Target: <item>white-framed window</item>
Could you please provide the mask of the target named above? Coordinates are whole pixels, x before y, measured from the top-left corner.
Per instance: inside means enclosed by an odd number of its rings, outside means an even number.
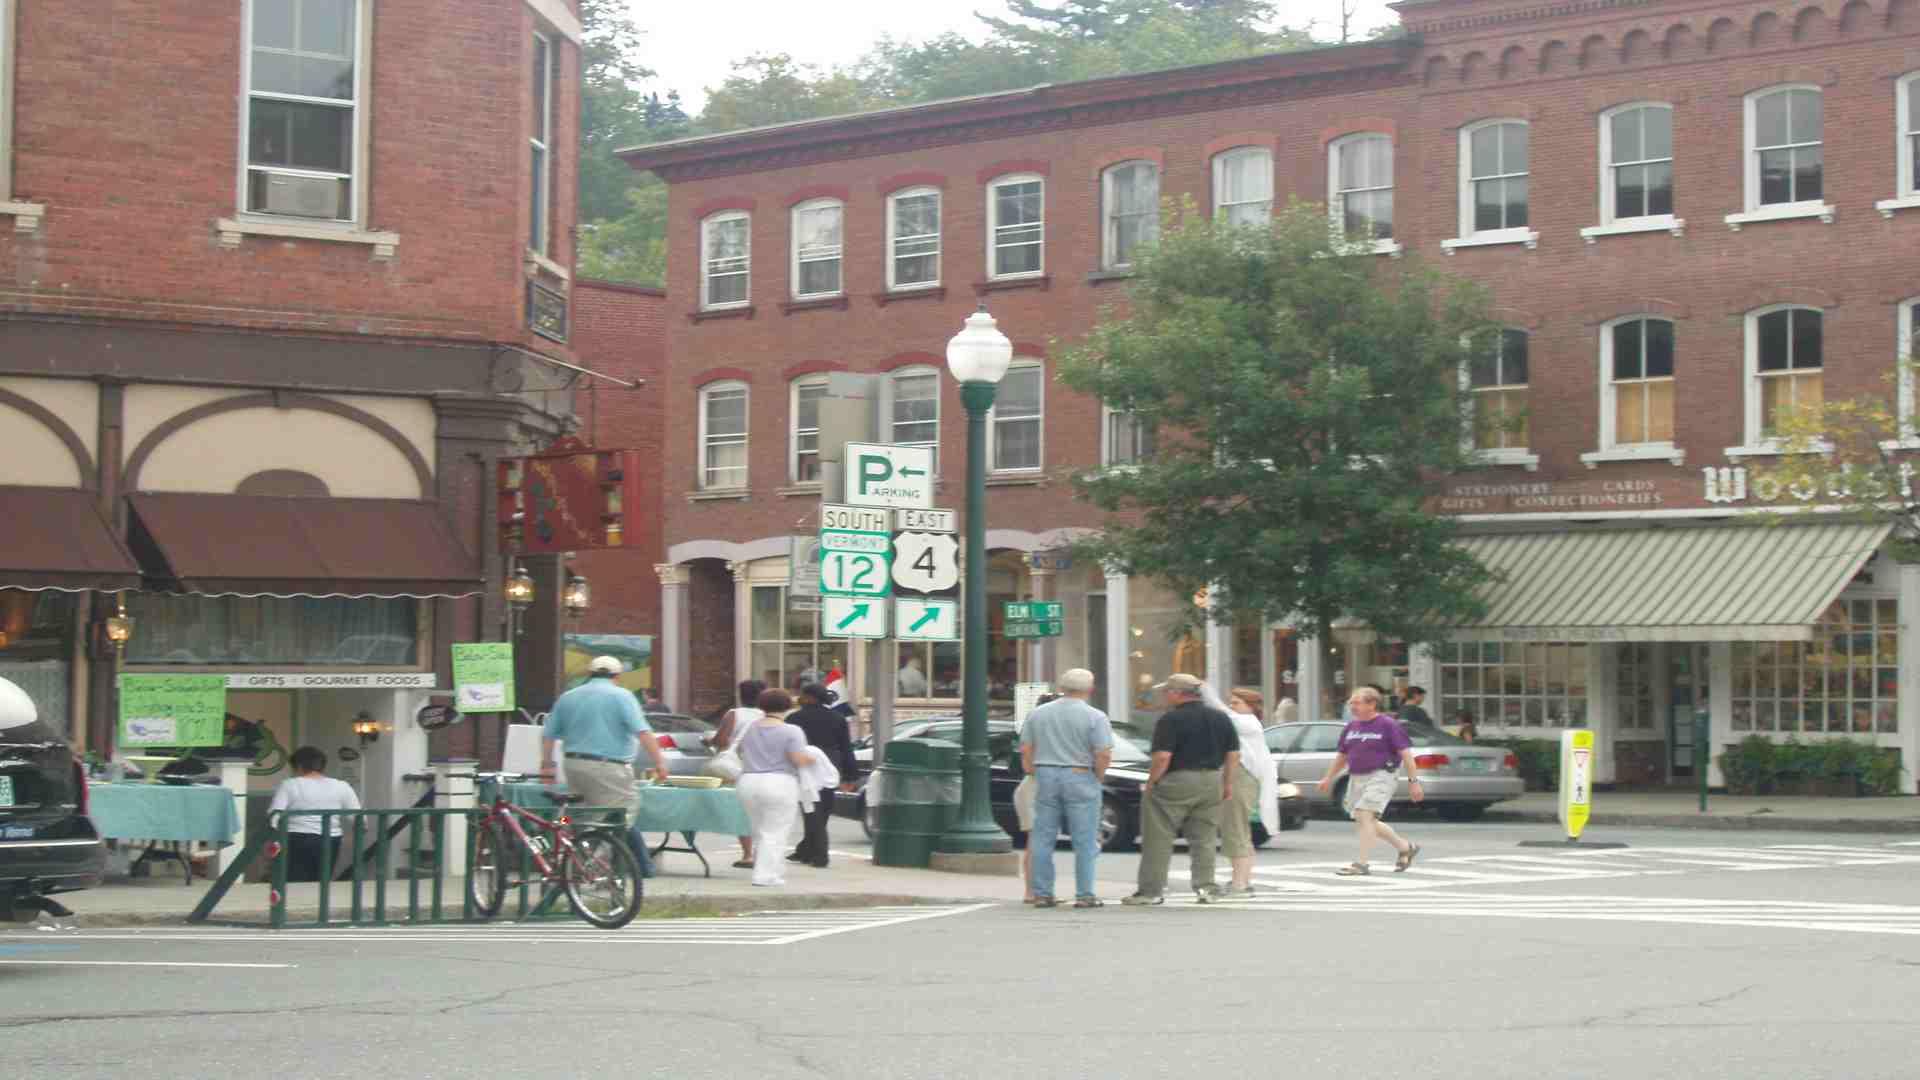
[[[1398,250],[1394,241],[1394,155],[1392,138],[1386,134],[1369,132],[1350,135],[1334,140],[1329,147],[1329,177],[1330,209],[1340,233],[1351,240],[1368,241],[1385,250]]]
[[[1901,622],[1897,598],[1857,596],[1850,593],[1837,600],[1819,619],[1809,642],[1733,643],[1730,730],[1866,736],[1899,734],[1899,653]]]
[[[363,144],[368,0],[249,0],[246,10],[244,152],[241,157],[240,206],[248,214],[313,222],[358,222],[364,205]]]
[[[828,381],[825,375],[797,378],[791,385],[790,415],[791,423],[789,478],[794,484],[814,484],[821,482],[821,466],[819,453],[820,417],[820,401],[826,394]]]
[[[998,386],[994,405],[988,416],[990,469],[999,472],[1039,470],[1042,466],[1043,437],[1044,367],[1037,361],[1015,359]]]
[[[1432,647],[1440,676],[1441,701],[1448,712],[1468,711],[1481,728],[1556,727],[1586,727],[1588,710],[1588,646],[1582,643],[1546,642],[1451,641]]]
[[[929,366],[915,366],[896,370],[887,377],[885,391],[886,425],[884,436],[893,445],[928,447],[934,452],[934,472],[938,474],[940,398],[941,388],[939,369]]]
[[[1517,452],[1525,454],[1528,444],[1529,336],[1524,330],[1502,329],[1491,349],[1470,361],[1467,381],[1472,404],[1474,449],[1491,457]]]
[[[551,154],[552,99],[556,59],[551,38],[536,32],[532,37],[532,131],[530,139],[531,219],[528,248],[545,256],[549,243],[552,163]]]
[[[1902,77],[1896,85],[1897,98],[1896,102],[1897,128],[1899,136],[1898,157],[1900,173],[1898,195],[1906,199],[1920,199],[1920,70]]]
[[[1781,304],[1749,313],[1745,320],[1747,391],[1746,398],[1747,446],[1765,447],[1782,437],[1782,419],[1797,410],[1820,406],[1823,399],[1823,314],[1819,309]]]
[[[907,189],[893,194],[887,200],[888,290],[904,290],[935,287],[940,284],[942,197],[939,189],[924,187]]]
[[[1124,270],[1131,267],[1135,252],[1141,245],[1153,242],[1158,234],[1160,185],[1159,168],[1152,161],[1136,160],[1114,165],[1102,173],[1103,254],[1102,267],[1107,270]]]
[[[14,0],[0,0],[0,202],[11,201],[11,143],[13,106]]]
[[[1638,446],[1657,451],[1672,449],[1675,427],[1675,325],[1667,319],[1636,316],[1610,322],[1601,329],[1601,446],[1604,451]]]
[[[751,215],[744,211],[722,211],[704,219],[701,226],[701,307],[711,309],[744,306],[750,301],[750,252]]]
[[[703,490],[745,489],[748,484],[748,413],[749,391],[746,383],[735,381],[709,383],[699,391],[699,442],[700,446],[699,487]]]
[[[1602,161],[1600,221],[1604,226],[1657,220],[1670,221],[1673,216],[1673,106],[1664,103],[1645,102],[1622,105],[1601,114],[1599,135]]]
[[[1920,392],[1920,380],[1915,377],[1914,366],[1920,359],[1920,296],[1901,302],[1897,307],[1896,331],[1897,335],[1896,349],[1899,427],[1901,440],[1906,443],[1920,440],[1920,408],[1916,408],[1916,399]]]
[[[836,296],[843,292],[843,228],[844,206],[835,199],[817,199],[798,204],[792,209],[791,232],[791,277],[793,298],[800,299]]]
[[[989,277],[997,279],[1035,276],[1044,272],[1044,180],[1041,176],[1021,174],[996,178],[988,187],[987,200],[990,259]]]
[[[1468,239],[1517,239],[1530,225],[1530,126],[1525,120],[1493,119],[1463,127],[1460,137],[1460,237]]]
[[[1109,406],[1103,406],[1102,464],[1108,466],[1137,464],[1153,457],[1157,444],[1157,432],[1155,427],[1132,411],[1116,410]]]
[[[1229,225],[1258,225],[1267,223],[1271,218],[1273,201],[1274,171],[1272,155],[1266,148],[1248,146],[1231,149],[1215,156],[1212,163],[1213,201],[1215,217]]]
[[[1814,86],[1785,86],[1749,94],[1745,102],[1746,147],[1746,204],[1749,212],[1765,208],[1818,207],[1824,203],[1823,120],[1823,93]]]

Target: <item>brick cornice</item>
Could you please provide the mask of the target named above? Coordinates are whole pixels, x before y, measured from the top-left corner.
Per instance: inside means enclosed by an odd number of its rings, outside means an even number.
[[[812,360],[798,362],[782,370],[783,378],[788,381],[809,375],[831,372],[844,372],[849,369],[844,363],[833,361]]]
[[[927,170],[915,170],[892,175],[876,181],[876,190],[883,195],[889,195],[904,189],[916,187],[932,187],[943,191],[948,180],[945,174]]]
[[[697,222],[702,221],[711,215],[725,211],[742,211],[752,214],[756,205],[756,200],[750,196],[735,194],[730,194],[709,199],[695,206],[692,211],[692,217]]]
[[[1269,132],[1243,131],[1224,134],[1207,142],[1202,149],[1203,159],[1210,161],[1216,156],[1227,151],[1243,147],[1254,147],[1278,153],[1278,138],[1277,133]]]
[[[830,198],[836,199],[844,204],[850,200],[849,189],[842,185],[818,184],[800,188],[788,194],[785,199],[785,204],[789,209],[801,203],[817,199]]]
[[[944,372],[946,367],[944,357],[929,352],[919,351],[911,351],[894,354],[875,366],[876,372],[889,372],[912,366],[930,366]]]
[[[1163,171],[1165,167],[1164,156],[1164,149],[1159,147],[1134,146],[1115,149],[1102,155],[1093,162],[1091,172],[1093,178],[1097,180],[1111,167],[1130,161],[1141,160],[1150,161]]]
[[[694,374],[691,378],[692,385],[697,389],[716,382],[731,380],[751,384],[752,378],[751,373],[744,368],[727,366],[709,368]]]
[[[1334,141],[1351,135],[1368,134],[1385,134],[1397,145],[1397,122],[1390,117],[1360,116],[1340,120],[1323,128],[1319,135],[1319,145],[1324,150]]]

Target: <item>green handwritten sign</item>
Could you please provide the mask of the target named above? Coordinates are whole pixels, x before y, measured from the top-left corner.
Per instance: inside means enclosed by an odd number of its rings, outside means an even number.
[[[225,742],[226,682],[225,675],[121,675],[118,744],[122,747],[191,747],[220,746]]]
[[[515,709],[513,647],[511,643],[468,643],[452,645],[452,670],[455,695],[455,709],[462,713],[506,712]]]

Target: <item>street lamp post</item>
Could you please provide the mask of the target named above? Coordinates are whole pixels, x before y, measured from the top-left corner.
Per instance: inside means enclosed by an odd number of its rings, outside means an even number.
[[[959,384],[967,418],[967,486],[965,504],[966,532],[964,557],[963,652],[962,802],[956,820],[935,844],[938,852],[956,854],[993,854],[1011,851],[1011,838],[994,822],[989,804],[986,560],[985,528],[986,414],[993,404],[997,386],[1011,363],[1012,345],[982,304],[947,345],[948,368]]]

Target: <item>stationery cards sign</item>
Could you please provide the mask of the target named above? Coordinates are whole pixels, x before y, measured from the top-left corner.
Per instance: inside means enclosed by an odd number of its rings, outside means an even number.
[[[139,675],[129,674],[120,676],[119,747],[189,747],[220,746],[225,742],[226,675]]]
[[[455,708],[462,713],[503,712],[515,709],[513,652],[511,643],[469,643],[451,645],[452,670],[455,693]]]

